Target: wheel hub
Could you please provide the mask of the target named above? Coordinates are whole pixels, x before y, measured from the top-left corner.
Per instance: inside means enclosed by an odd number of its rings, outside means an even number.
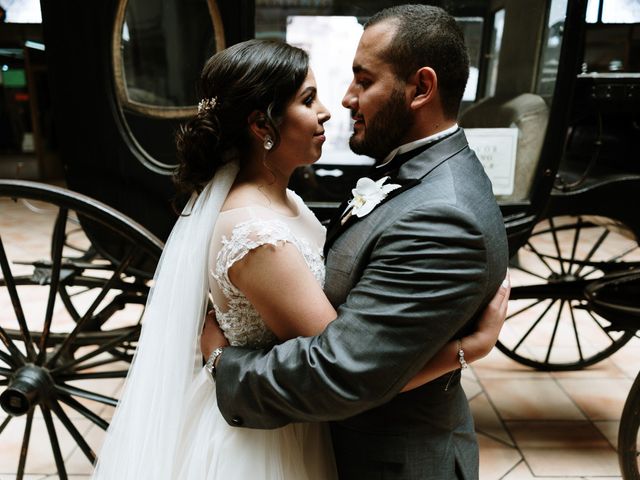
[[[53,389],[54,382],[48,370],[42,367],[30,364],[19,369],[15,374],[9,386],[0,396],[0,405],[4,411],[13,416],[19,416],[28,412],[44,398],[46,398],[48,393]]]
[[[581,278],[569,273],[562,274],[562,273],[555,272],[548,276],[548,279],[549,283],[573,282],[578,280]]]

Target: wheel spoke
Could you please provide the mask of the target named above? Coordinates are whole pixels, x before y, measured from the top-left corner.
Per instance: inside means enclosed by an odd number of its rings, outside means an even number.
[[[75,396],[83,398],[115,407],[119,401],[117,399],[93,392],[90,392],[79,388],[64,384],[59,384],[55,386],[55,390],[59,393]]]
[[[61,207],[58,214],[55,224],[52,241],[52,254],[51,279],[49,295],[46,310],[42,336],[40,337],[39,351],[37,363],[42,364],[46,354],[46,347],[51,325],[55,303],[60,277],[60,273],[64,243],[65,231],[68,214],[67,208]]]
[[[59,378],[64,381],[80,380],[95,379],[104,379],[121,378],[125,378],[129,370],[117,370],[115,371],[103,371],[83,373],[73,373],[66,375],[60,375]]]
[[[574,274],[574,276],[578,277],[587,262],[589,262],[598,249],[602,244],[609,234],[610,232],[609,230],[605,229],[593,246],[583,261],[584,263],[578,268]]]
[[[559,308],[551,338],[545,359],[545,363],[548,364],[551,352],[555,339],[557,331],[561,317],[563,308],[564,306],[565,300],[561,300]]]
[[[11,359],[11,364],[16,365],[24,365],[27,359],[18,348],[3,328],[0,325],[0,340],[6,347],[12,355],[12,357],[7,357]],[[6,361],[6,358],[3,354],[2,358]]]
[[[25,428],[19,461],[17,475],[17,479],[23,479],[29,443],[32,425],[33,417],[33,410],[28,412],[26,420]]]
[[[570,313],[577,347],[580,359],[581,362],[585,361],[584,360],[580,341],[576,322],[574,312],[570,300],[568,304],[569,305],[569,309]]]
[[[537,300],[533,303],[509,315],[504,320],[508,320],[518,315],[543,302],[546,299],[541,299],[543,300]]]
[[[4,278],[4,282],[7,288],[22,335],[23,340],[26,348],[28,358],[33,362],[36,358],[36,353],[26,321],[19,296],[17,291],[15,279],[12,274],[8,260],[1,237],[0,238],[0,265]]]
[[[547,281],[548,279],[542,275],[535,273],[530,270],[526,269],[521,266],[518,266],[517,269],[527,274],[535,277],[542,280]]]
[[[72,293],[68,294],[69,297],[75,297],[81,295],[90,291],[94,289],[94,287],[86,287],[85,289]]]
[[[0,423],[0,435],[4,431],[6,427],[9,423],[14,417],[10,415],[8,415],[2,423],[1,425]]]
[[[52,409],[66,429],[76,442],[89,461],[93,464],[96,460],[96,456],[94,452],[88,444],[64,411],[56,400],[54,398],[51,404]]]
[[[567,273],[571,274],[571,273],[576,257],[575,257],[579,240],[581,230],[583,224],[582,220],[579,216],[576,226],[576,229],[574,235],[569,263],[569,265],[567,269]]]
[[[12,375],[13,374],[13,370],[8,369],[0,367],[0,375],[7,377]]]
[[[634,246],[626,250],[622,253],[610,258],[604,262],[602,263],[612,263],[617,261],[623,258],[630,253],[639,248],[638,245],[634,245]],[[601,270],[597,267],[593,267],[593,268],[583,275],[583,278],[587,277],[591,274],[599,270]]]
[[[554,269],[549,265],[545,259],[543,254],[542,254],[532,245],[530,241],[527,241],[527,245],[531,250],[531,252],[535,254],[538,258],[547,268],[550,272],[551,273],[556,273]]]
[[[107,422],[98,415],[70,396],[66,395],[59,395],[58,398],[59,400],[75,410],[95,424],[102,429],[106,431],[110,423]]]
[[[48,433],[52,449],[60,480],[66,480],[68,479],[62,455],[59,444],[58,439],[49,408],[44,405],[40,405]]]
[[[549,310],[555,303],[558,300],[552,300],[550,304],[548,305],[544,311],[536,320],[533,324],[512,350],[514,352],[516,351],[528,336],[544,317]]]
[[[610,332],[605,329],[605,328],[599,321],[591,311],[587,311],[594,321],[598,326],[609,338],[612,344],[616,341],[612,336]]]
[[[565,276],[565,272],[562,258],[562,254],[557,236],[557,234],[553,220],[553,218],[549,218],[548,220],[551,228],[550,229],[555,247],[560,268],[560,273]]]
[[[101,366],[109,364],[124,361],[117,357],[110,357],[110,358],[93,362],[86,364],[80,365],[74,369],[75,372],[79,372],[85,370]]]
[[[101,291],[83,316],[77,323],[72,331],[65,339],[52,356],[47,363],[47,366],[52,366],[62,353],[66,351],[75,339],[81,330],[91,318],[95,310],[104,299],[115,282],[120,279],[121,275],[131,262],[137,252],[137,249],[132,249],[122,262],[118,268],[104,285]]]
[[[70,368],[80,364],[118,346],[140,333],[140,326],[134,326],[131,330],[109,342],[105,343],[100,347],[84,355],[83,356],[68,363],[60,366],[52,370],[52,373],[56,373],[70,369]]]
[[[0,351],[0,360],[2,360],[5,364],[13,367],[17,367],[23,364],[25,362],[21,363],[16,363],[16,361],[9,355],[5,352],[1,350]]]
[[[607,260],[607,262],[613,262],[618,260],[622,258],[631,253],[639,248],[637,244],[629,248],[622,253],[615,256]]]

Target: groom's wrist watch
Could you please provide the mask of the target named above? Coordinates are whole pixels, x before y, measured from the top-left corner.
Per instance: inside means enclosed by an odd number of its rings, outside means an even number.
[[[216,362],[218,358],[222,353],[224,348],[222,347],[218,347],[212,352],[206,362],[204,367],[215,381],[216,375]]]

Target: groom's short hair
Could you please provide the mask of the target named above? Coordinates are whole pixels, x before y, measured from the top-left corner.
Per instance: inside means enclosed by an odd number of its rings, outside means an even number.
[[[396,22],[397,28],[394,36],[383,55],[383,59],[392,66],[398,78],[404,81],[421,67],[428,66],[434,69],[438,78],[438,85],[444,113],[448,118],[456,118],[469,74],[469,59],[462,30],[453,17],[440,7],[417,4],[391,7],[380,11],[370,18],[364,28],[386,21]]]

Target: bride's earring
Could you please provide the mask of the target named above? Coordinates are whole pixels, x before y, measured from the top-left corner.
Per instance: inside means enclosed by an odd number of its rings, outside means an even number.
[[[263,145],[264,149],[268,151],[272,149],[273,147],[273,141],[270,136],[271,135],[266,135],[264,139],[264,141]]]

